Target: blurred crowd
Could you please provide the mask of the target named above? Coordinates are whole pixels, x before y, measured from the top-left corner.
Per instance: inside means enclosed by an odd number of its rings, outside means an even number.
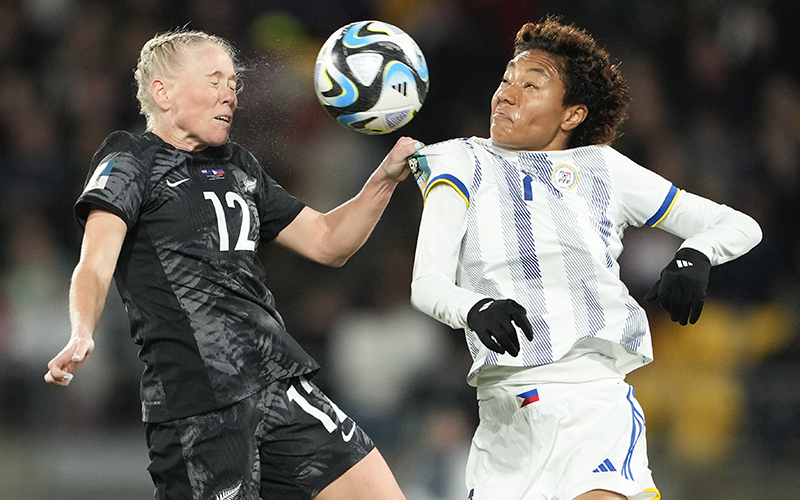
[[[629,376],[645,409],[655,478],[661,489],[685,499],[725,497],[714,493],[738,476],[738,491],[775,487],[775,474],[800,468],[800,261],[800,125],[800,6],[782,0],[603,0],[107,0],[0,0],[0,437],[80,432],[111,433],[141,426],[138,397],[139,364],[119,298],[112,289],[92,357],[67,390],[48,387],[42,379],[47,363],[69,337],[67,294],[81,239],[71,206],[82,189],[92,155],[107,134],[115,130],[144,131],[144,120],[138,113],[132,73],[141,47],[155,33],[184,26],[209,31],[233,41],[247,68],[231,138],[251,149],[272,176],[310,206],[325,212],[353,195],[401,133],[429,143],[461,136],[488,136],[489,101],[511,53],[514,34],[523,23],[554,13],[586,29],[620,61],[633,98],[630,117],[614,147],[683,188],[746,212],[758,220],[765,234],[762,243],[742,259],[713,269],[708,300],[701,320],[691,328],[673,325],[664,313],[648,305],[657,361]],[[460,477],[477,414],[474,393],[464,382],[470,359],[462,335],[410,309],[409,288],[421,202],[415,183],[402,183],[371,239],[343,269],[325,269],[269,244],[260,248],[268,279],[290,332],[324,366],[316,381],[372,435],[394,469],[410,500],[464,499]],[[313,61],[324,40],[343,24],[376,18],[399,26],[417,40],[428,61],[432,86],[421,112],[402,132],[379,137],[361,136],[337,126],[323,111],[313,92]],[[629,228],[621,261],[624,279],[639,302],[680,243],[662,230]]]

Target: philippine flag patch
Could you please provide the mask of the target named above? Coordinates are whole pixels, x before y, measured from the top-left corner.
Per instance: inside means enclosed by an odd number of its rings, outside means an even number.
[[[532,403],[539,401],[539,395],[537,389],[533,389],[526,392],[517,395],[518,402],[520,403],[520,407],[524,407]]]
[[[224,178],[225,171],[222,169],[204,169],[200,171],[207,179],[212,180],[218,180]]]

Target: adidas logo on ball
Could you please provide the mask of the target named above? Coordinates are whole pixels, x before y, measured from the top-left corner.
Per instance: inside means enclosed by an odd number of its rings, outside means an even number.
[[[395,26],[379,21],[362,21],[347,25],[333,33],[321,48],[316,61],[314,76],[315,92],[320,102],[328,114],[342,126],[366,134],[384,134],[398,130],[412,120],[421,107],[427,95],[429,84],[429,75],[425,58],[415,41],[407,34]]]

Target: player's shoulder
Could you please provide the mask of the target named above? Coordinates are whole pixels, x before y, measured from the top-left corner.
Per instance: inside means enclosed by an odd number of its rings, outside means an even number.
[[[636,171],[644,169],[627,156],[609,144],[601,144],[599,145],[593,145],[583,146],[571,149],[549,152],[550,159],[555,162],[568,162],[570,158],[580,164],[581,168],[590,171],[608,171],[612,176],[626,176],[631,175],[631,171]]]
[[[427,145],[416,154],[420,156],[431,156],[460,155],[466,154],[471,150],[479,146],[480,142],[486,140],[473,137],[468,138],[464,137],[460,138],[455,138]]]
[[[220,153],[220,158],[231,165],[235,165],[236,167],[245,171],[250,175],[266,173],[265,172],[259,161],[253,153],[246,147],[234,141],[229,141],[224,145],[219,147]]]
[[[428,167],[435,171],[456,171],[461,172],[473,163],[470,159],[478,145],[475,138],[456,138],[440,142],[427,145],[417,152],[412,155],[413,161],[409,163],[413,167],[415,162],[424,167]]]
[[[108,135],[99,148],[100,151],[114,151],[123,153],[128,152],[134,155],[141,155],[144,151],[161,148],[164,143],[153,134],[138,134],[123,130],[117,130]]]
[[[651,192],[651,188],[660,193],[673,184],[656,172],[640,164],[635,160],[611,146],[596,146],[603,156],[611,177],[611,181],[616,190],[628,192],[640,195]]]
[[[422,194],[426,197],[431,188],[442,181],[465,193],[475,167],[475,162],[473,158],[474,150],[477,146],[474,138],[456,138],[428,145],[411,156],[408,160],[408,164]]]
[[[648,173],[652,172],[615,148],[609,145],[588,146],[594,148],[602,155],[610,171],[621,176],[625,176],[634,175],[641,172]]]
[[[128,164],[134,167],[146,164],[148,159],[154,158],[159,150],[164,149],[164,142],[152,134],[146,134],[142,135],[122,130],[117,130],[108,135],[96,152],[93,159],[93,165],[114,161]]]
[[[416,165],[426,169],[431,168],[438,170],[443,169],[448,169],[457,164],[468,154],[466,142],[469,139],[461,138],[455,138],[427,145],[410,156],[409,163],[413,171]]]
[[[584,148],[591,151],[596,151],[604,156],[608,161],[625,162],[625,163],[633,161],[625,155],[609,144],[604,144],[600,145],[586,146]]]

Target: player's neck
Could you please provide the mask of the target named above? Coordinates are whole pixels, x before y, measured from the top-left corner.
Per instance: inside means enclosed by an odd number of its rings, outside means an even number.
[[[164,141],[178,149],[192,152],[204,150],[208,145],[199,141],[187,132],[176,127],[171,127],[165,124],[159,123],[153,128],[152,132]]]

